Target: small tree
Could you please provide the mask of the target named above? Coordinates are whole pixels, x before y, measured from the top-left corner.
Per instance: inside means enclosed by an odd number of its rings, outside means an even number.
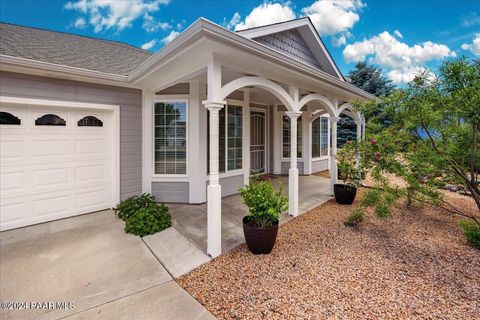
[[[382,71],[380,67],[363,62],[358,62],[355,66],[355,68],[349,72],[348,77],[350,83],[378,97],[382,97],[389,96],[394,88],[392,81],[383,76]],[[356,125],[350,117],[342,114],[338,123],[338,137],[337,142],[339,147],[343,146],[348,141],[356,140]],[[385,117],[383,113],[377,112],[382,110],[376,109],[374,113],[370,112],[365,113],[367,119],[373,116],[381,117],[381,122],[385,126],[389,125],[391,121]]]
[[[480,61],[471,61],[464,58],[445,63],[440,67],[438,77],[432,78],[425,74],[419,75],[403,89],[397,90],[380,102],[376,101],[365,104],[356,104],[357,108],[370,111],[379,108],[392,120],[392,124],[386,128],[380,123],[380,117],[374,117],[369,120],[369,137],[360,147],[362,155],[363,166],[369,170],[375,182],[375,188],[366,191],[360,202],[361,208],[374,207],[378,215],[387,216],[393,203],[403,197],[408,200],[408,204],[428,202],[443,206],[452,212],[468,218],[478,231],[480,224],[478,217],[463,212],[443,199],[438,188],[446,183],[462,184],[469,190],[480,211],[480,193],[478,175],[480,164],[480,141],[478,134],[480,123]],[[385,176],[392,175],[401,178],[403,185],[394,185]]]

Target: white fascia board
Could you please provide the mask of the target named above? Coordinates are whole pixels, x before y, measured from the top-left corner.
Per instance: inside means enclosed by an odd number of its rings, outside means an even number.
[[[45,62],[23,58],[10,56],[6,55],[0,55],[0,63],[2,70],[8,70],[7,66],[23,67],[32,68],[49,72],[55,72],[77,76],[113,81],[124,82],[126,83],[128,79],[128,76],[109,73],[104,73],[98,71],[63,65]]]

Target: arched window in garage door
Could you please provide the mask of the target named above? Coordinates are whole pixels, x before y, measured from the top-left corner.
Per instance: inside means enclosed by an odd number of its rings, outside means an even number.
[[[0,125],[21,125],[21,120],[17,117],[10,113],[6,112],[0,112]]]
[[[78,126],[88,126],[99,127],[103,127],[103,123],[101,120],[94,116],[85,116],[84,118],[80,119],[77,123]]]
[[[35,125],[40,126],[44,125],[47,126],[66,126],[66,121],[60,117],[54,114],[46,114],[41,117],[35,120]]]

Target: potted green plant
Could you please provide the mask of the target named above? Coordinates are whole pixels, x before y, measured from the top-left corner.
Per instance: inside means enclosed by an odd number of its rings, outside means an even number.
[[[248,207],[248,213],[243,219],[243,227],[245,239],[249,250],[254,254],[269,254],[273,248],[277,237],[279,222],[279,214],[287,210],[288,206],[288,199],[282,193],[283,185],[277,192],[273,187],[270,181],[263,181],[251,180],[249,185],[242,187],[240,191],[243,201]]]
[[[337,159],[338,177],[343,183],[334,184],[334,195],[337,203],[342,204],[351,205],[354,201],[356,196],[357,190],[361,183],[362,171],[359,164],[356,163],[357,148],[357,144],[349,141],[337,152],[336,159]]]

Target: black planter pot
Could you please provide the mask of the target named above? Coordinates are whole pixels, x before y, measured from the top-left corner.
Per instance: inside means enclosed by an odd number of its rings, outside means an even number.
[[[334,193],[336,202],[340,204],[351,205],[354,201],[356,196],[357,190],[357,188],[351,187],[347,187],[346,185],[342,184],[334,184]]]
[[[246,242],[249,249],[253,254],[269,254],[272,250],[274,246],[277,236],[279,226],[278,221],[271,226],[272,227],[262,228],[253,226],[247,223],[247,217],[243,217],[243,229]]]

